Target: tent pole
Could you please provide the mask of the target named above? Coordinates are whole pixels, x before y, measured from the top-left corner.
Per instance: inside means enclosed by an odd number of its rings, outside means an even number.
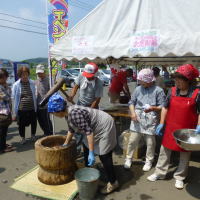
[[[48,50],[48,61],[49,77],[49,85],[51,89],[52,85],[52,70],[51,63],[51,59],[49,51],[50,47],[49,40],[49,32],[48,28],[49,24],[48,17],[48,0],[46,3],[46,8],[47,24],[47,34]],[[55,116],[51,115],[51,119],[53,128],[53,135],[55,135],[55,124],[54,117]]]

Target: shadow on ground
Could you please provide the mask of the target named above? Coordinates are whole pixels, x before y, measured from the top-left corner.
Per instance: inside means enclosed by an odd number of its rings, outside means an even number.
[[[198,199],[200,199],[200,189],[199,191],[200,179],[199,169],[200,168],[196,167],[191,166],[190,168],[189,166],[189,173],[187,179],[186,191],[192,196]]]
[[[132,185],[136,185],[137,182],[143,174],[141,167],[143,166],[141,162],[134,162],[134,167],[133,167],[129,170],[124,169],[123,165],[115,165],[115,170],[117,178],[117,179],[119,182],[120,188],[115,191],[118,192],[119,192],[124,190],[128,188]],[[97,193],[95,199],[96,200],[100,200],[109,199],[109,195],[102,195],[99,191],[101,188],[100,186],[99,189]],[[104,182],[107,182],[105,175],[104,169],[102,167],[98,165],[97,167],[99,170],[101,174],[100,180]],[[128,199],[133,199],[133,197],[129,195]],[[147,199],[149,199],[145,197],[140,198],[145,200]],[[111,198],[110,200],[115,200]],[[77,199],[78,200],[78,196]]]
[[[35,200],[49,200],[49,199],[35,196],[30,194],[27,194],[24,196],[29,197],[30,197]]]
[[[13,145],[16,149],[15,151],[18,153],[34,149],[35,148],[34,146],[35,142],[36,141],[44,136],[39,135],[37,137],[36,135],[36,140],[34,141],[30,141],[32,140],[30,138],[26,138],[26,142],[25,144],[21,144],[19,140],[19,142],[12,142],[12,147]]]
[[[0,173],[4,172],[5,170],[5,168],[0,168]]]

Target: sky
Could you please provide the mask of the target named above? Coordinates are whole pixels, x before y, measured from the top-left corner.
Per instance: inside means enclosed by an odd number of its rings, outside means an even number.
[[[7,59],[14,61],[20,61],[31,58],[44,57],[48,57],[48,38],[46,34],[47,32],[47,23],[46,0],[9,0],[1,2],[0,13],[0,58]],[[103,0],[69,0],[69,29],[71,28],[85,16]],[[42,33],[42,34],[35,33],[16,30],[16,28],[31,31]],[[22,18],[40,22],[38,23],[21,19]],[[18,23],[12,23],[16,21]],[[13,28],[7,28],[8,26]],[[31,27],[35,25],[37,27]]]

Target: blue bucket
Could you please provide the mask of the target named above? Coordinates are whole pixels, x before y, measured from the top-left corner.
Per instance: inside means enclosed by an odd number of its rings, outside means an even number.
[[[82,200],[94,200],[95,195],[98,187],[98,181],[100,176],[100,172],[96,169],[92,168],[81,168],[75,172],[75,177],[78,188],[79,194],[79,198]]]

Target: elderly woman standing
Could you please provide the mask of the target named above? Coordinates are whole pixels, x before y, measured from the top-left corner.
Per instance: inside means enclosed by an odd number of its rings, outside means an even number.
[[[11,112],[11,92],[6,82],[8,77],[8,72],[4,69],[0,69],[0,153],[10,152],[11,151],[15,149],[10,145],[6,144],[6,139],[8,128],[12,121]]]
[[[31,140],[34,141],[36,132],[37,124],[36,112],[37,108],[35,92],[35,85],[34,81],[29,79],[30,72],[28,67],[23,66],[19,68],[17,73],[18,73],[19,80],[14,83],[12,90],[12,97],[14,100],[14,117],[17,117],[18,126],[19,130],[19,133],[21,137],[21,144],[23,144],[26,142],[25,137],[25,127],[30,125],[31,123]]]
[[[164,90],[154,84],[155,78],[151,69],[142,69],[138,74],[138,78],[140,86],[137,87],[133,93],[131,99],[129,103],[129,107],[131,114],[131,122],[130,129],[131,133],[129,139],[124,167],[125,168],[130,168],[132,163],[132,159],[134,151],[138,145],[141,138],[144,136],[147,145],[146,158],[145,164],[142,171],[148,171],[151,169],[154,158],[155,148],[156,144],[155,139],[155,130],[159,120],[159,113],[163,105],[165,98]]]
[[[161,117],[160,123],[156,129],[156,135],[162,135],[162,131],[165,123],[165,129],[160,150],[159,158],[157,163],[155,172],[147,178],[150,181],[155,181],[159,179],[164,179],[167,173],[169,167],[171,154],[172,151],[176,151],[180,152],[180,159],[178,167],[174,174],[175,182],[175,187],[178,189],[182,189],[184,186],[184,179],[186,178],[188,169],[190,156],[190,152],[185,151],[177,145],[175,140],[173,136],[173,132],[178,129],[195,129],[198,134],[200,133],[200,100],[199,89],[195,89],[195,78],[199,77],[199,72],[194,66],[190,64],[186,64],[178,68],[173,76],[175,80],[175,86],[168,93],[164,107],[162,108]]]
[[[49,112],[58,117],[66,117],[68,124],[69,129],[66,140],[64,145],[68,145],[73,136],[75,132],[77,132],[83,135],[83,144],[84,154],[85,166],[92,166],[95,162],[95,154],[99,156],[105,170],[108,180],[107,185],[100,192],[104,194],[107,194],[113,191],[119,187],[119,185],[115,175],[112,157],[112,152],[116,144],[116,130],[114,121],[112,117],[106,113],[100,110],[87,107],[81,106],[76,105],[67,107],[65,100],[59,94],[55,94],[49,99],[48,106],[48,112]]]

